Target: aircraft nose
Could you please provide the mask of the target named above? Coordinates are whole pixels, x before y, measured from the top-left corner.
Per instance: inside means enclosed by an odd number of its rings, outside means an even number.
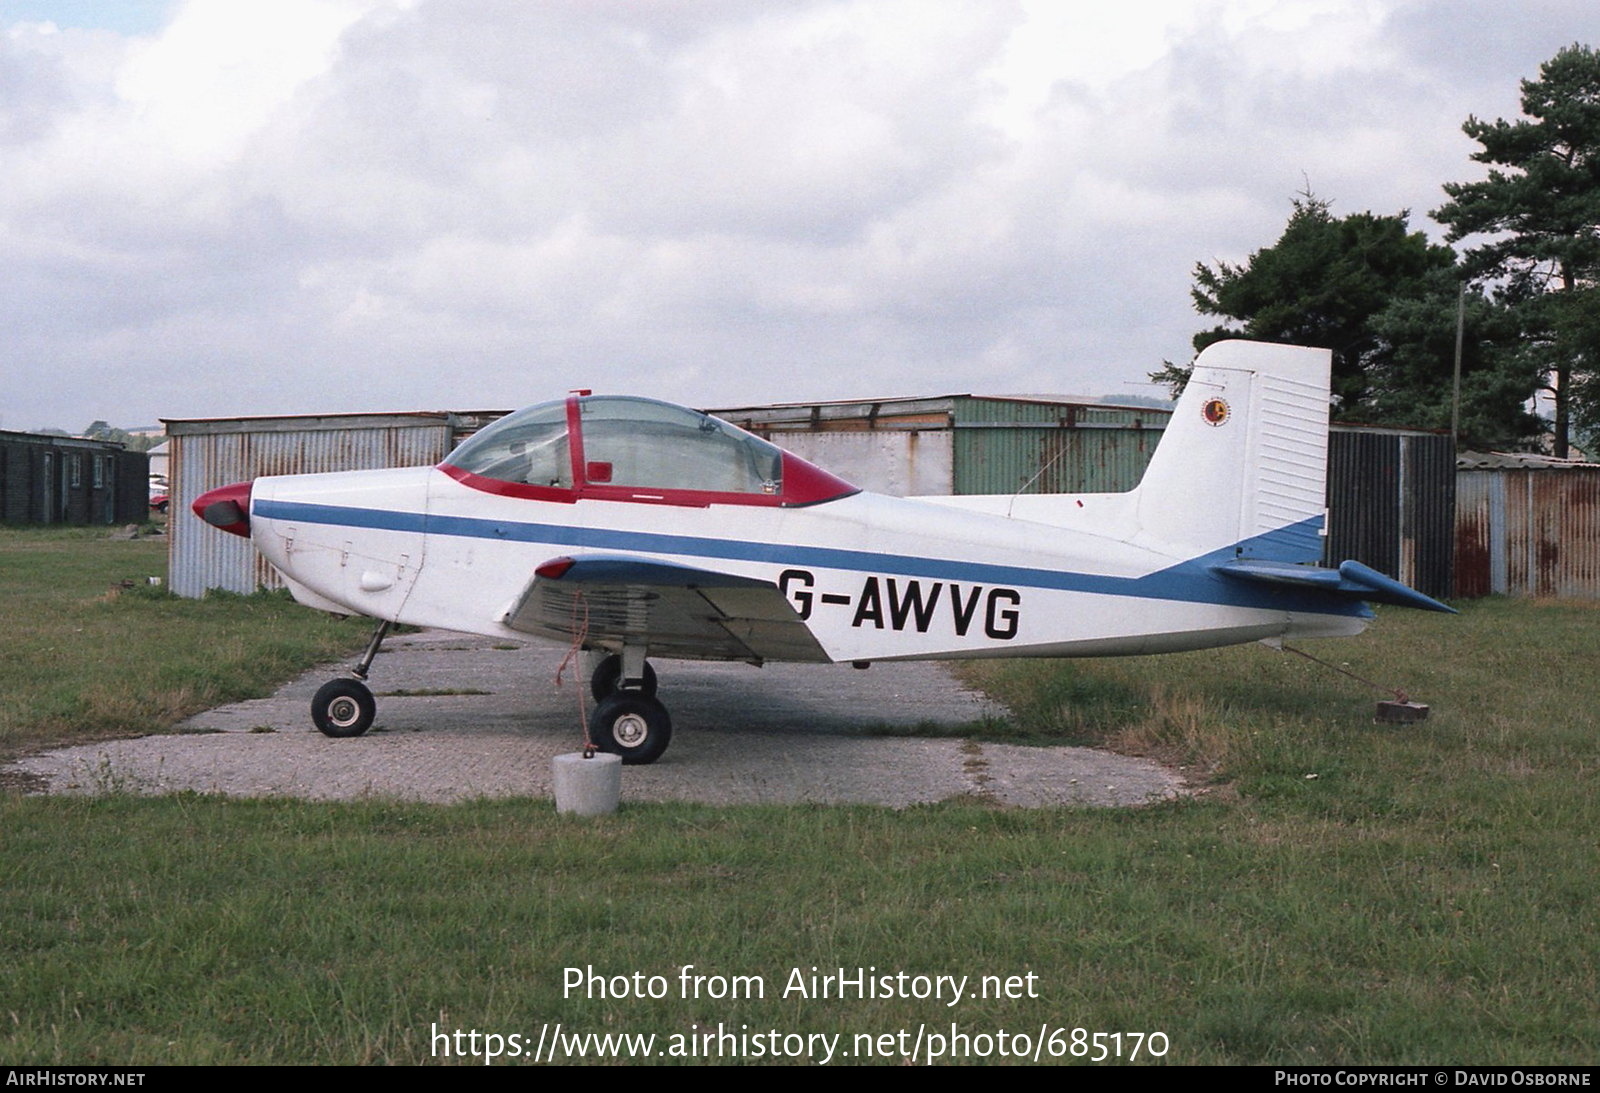
[[[250,532],[249,516],[252,482],[241,482],[211,490],[199,496],[192,504],[192,511],[205,522],[224,531],[249,538]]]

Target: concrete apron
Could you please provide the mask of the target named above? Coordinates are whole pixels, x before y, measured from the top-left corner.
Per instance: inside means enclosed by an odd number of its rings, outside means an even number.
[[[74,747],[23,760],[9,768],[42,778],[52,793],[201,791],[235,795],[343,799],[376,796],[441,802],[488,796],[551,796],[552,758],[584,745],[579,706],[592,710],[587,678],[568,670],[562,687],[553,683],[565,650],[546,644],[512,647],[485,639],[433,631],[391,638],[372,668],[370,683],[379,703],[375,727],[360,739],[328,739],[312,728],[307,707],[314,691],[347,666],[321,667],[286,685],[271,697],[212,709],[180,725],[176,734]],[[673,744],[657,764],[624,768],[621,801],[684,800],[711,803],[868,803],[899,807],[963,797],[1020,807],[1138,805],[1183,794],[1182,776],[1150,761],[1082,748],[1035,748],[922,737],[861,735],[877,726],[912,732],[919,726],[969,723],[1004,711],[957,684],[942,666],[929,663],[879,663],[862,672],[846,666],[708,664],[664,660],[655,664],[674,728]]]

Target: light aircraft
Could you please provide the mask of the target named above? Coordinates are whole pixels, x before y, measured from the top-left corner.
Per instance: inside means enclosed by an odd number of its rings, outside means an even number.
[[[880,660],[1152,654],[1247,642],[1359,634],[1372,616],[1367,601],[1450,612],[1450,608],[1354,561],[1321,569],[1330,354],[1323,350],[1229,340],[1204,350],[1138,488],[1125,493],[899,498],[872,494],[705,413],[646,399],[578,394],[508,415],[469,438],[439,466],[260,478],[207,492],[192,507],[208,524],[251,538],[301,603],[330,612],[370,616],[379,624],[353,676],[326,683],[312,703],[313,721],[329,736],[359,736],[374,722],[375,700],[363,681],[391,624],[402,623],[515,639],[539,637],[572,644],[593,654],[591,741],[629,763],[653,763],[669,745],[672,725],[647,658],[868,664]]]

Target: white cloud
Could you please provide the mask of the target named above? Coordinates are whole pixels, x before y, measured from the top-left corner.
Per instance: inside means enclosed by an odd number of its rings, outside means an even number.
[[[340,37],[357,20],[386,5],[389,0],[276,0],[271,5],[240,4],[226,0],[189,0],[159,38],[136,42],[113,82],[121,107],[117,121],[140,133],[149,144],[189,169],[205,170],[226,163],[245,148],[266,120],[308,81],[326,72],[335,60]]]
[[[1274,239],[1305,182],[1343,211],[1428,211],[1443,181],[1471,174],[1459,122],[1531,71],[1528,52],[1592,33],[1551,0],[1540,37],[1487,7],[1480,30],[1432,0],[1219,0],[1199,5],[1166,0],[1084,9],[1038,0],[843,0],[499,3],[426,0],[292,0],[268,6],[185,0],[155,35],[14,24],[0,38],[0,252],[14,289],[0,302],[6,426],[271,411],[522,403],[581,384],[705,403],[942,389],[1124,391],[1201,327],[1186,294],[1194,262],[1243,257]],[[1514,59],[1496,61],[1497,34],[1516,44]]]

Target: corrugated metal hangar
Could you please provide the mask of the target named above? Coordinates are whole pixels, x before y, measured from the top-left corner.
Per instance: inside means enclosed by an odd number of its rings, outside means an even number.
[[[920,399],[869,400],[726,409],[710,411],[869,489],[903,495],[1118,492],[1136,487],[1171,415],[1171,409],[959,394]],[[1433,597],[1451,596],[1455,475],[1453,442],[1447,434],[1432,431],[1334,424],[1329,438],[1327,563],[1356,559]]]
[[[1600,464],[1538,456],[1463,453],[1458,466],[1459,491],[1456,530],[1456,589],[1460,596],[1509,595],[1600,600]]]
[[[708,412],[748,429],[868,490],[898,495],[1117,492],[1135,487],[1169,419],[1171,410],[1030,398],[957,395],[713,409]],[[207,489],[266,475],[425,465],[440,462],[463,439],[507,411],[433,411],[412,413],[166,420],[172,451],[171,587],[178,595],[199,596],[214,588],[244,593],[282,583],[242,538],[214,534],[191,515],[188,505]],[[1450,596],[1454,499],[1454,451],[1448,435],[1417,431],[1336,426],[1330,438],[1328,557],[1355,558],[1432,596]]]
[[[504,411],[472,412],[428,411],[405,413],[164,420],[170,444],[169,481],[172,500],[169,533],[169,583],[176,595],[199,597],[214,588],[248,595],[261,587],[282,588],[281,578],[257,555],[248,539],[218,534],[195,518],[189,507],[198,496],[211,488],[265,476],[426,465],[441,462],[460,440],[502,415]]]

